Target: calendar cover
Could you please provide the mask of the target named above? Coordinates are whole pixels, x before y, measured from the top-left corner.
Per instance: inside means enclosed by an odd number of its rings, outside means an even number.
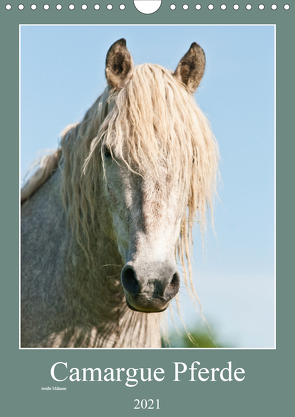
[[[155,413],[162,416],[177,416],[181,413],[230,416],[256,414],[277,415],[283,408],[290,409],[292,327],[292,242],[293,172],[292,109],[294,61],[292,50],[294,10],[290,2],[220,2],[139,1],[40,2],[12,0],[1,5],[1,96],[2,132],[1,172],[2,198],[1,223],[1,303],[3,399],[1,408],[4,415],[57,415]]]

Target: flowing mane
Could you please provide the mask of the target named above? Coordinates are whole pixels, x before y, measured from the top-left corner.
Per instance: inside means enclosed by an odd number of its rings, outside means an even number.
[[[101,153],[104,146],[114,147],[130,169],[135,169],[138,174],[147,172],[156,179],[161,175],[159,161],[164,161],[170,167],[176,181],[181,181],[189,190],[188,210],[182,219],[177,251],[184,273],[184,280],[187,287],[187,277],[190,277],[190,291],[194,292],[191,271],[190,248],[192,241],[192,229],[196,220],[199,224],[203,233],[207,220],[208,208],[213,222],[213,199],[216,192],[216,178],[218,162],[218,147],[207,119],[191,96],[167,69],[155,64],[144,64],[135,67],[128,83],[117,93],[108,87],[86,113],[81,123],[69,126],[62,134],[61,149],[42,160],[41,169],[45,178],[50,176],[49,162],[54,161],[51,171],[55,170],[61,156],[64,165],[62,185],[62,194],[70,223],[77,236],[78,242],[84,246],[91,257],[91,249],[87,244],[96,217],[94,200],[96,193],[97,182],[94,177],[101,162]],[[34,186],[28,194],[32,194],[38,187]],[[85,211],[91,215],[81,216]],[[39,170],[37,175],[41,176]]]
[[[103,153],[107,149],[115,163],[125,164],[129,171],[140,177],[151,177],[155,185],[158,198],[162,198],[159,185],[165,167],[168,183],[180,184],[187,198],[186,209],[181,219],[180,233],[175,250],[175,258],[178,256],[182,266],[185,285],[192,296],[198,299],[193,285],[190,255],[192,244],[192,228],[195,221],[200,225],[202,233],[205,229],[209,212],[213,221],[212,207],[215,193],[218,169],[218,146],[212,133],[207,119],[195,102],[192,94],[175,75],[157,64],[144,64],[133,67],[123,86],[119,89],[108,86],[87,112],[81,122],[68,128],[63,132],[60,147],[56,153],[45,158],[39,170],[24,187],[22,201],[28,199],[51,175],[59,166],[61,174],[60,190],[67,220],[77,241],[82,248],[90,264],[93,257],[93,231],[101,219],[100,204],[97,200],[107,185]],[[97,178],[100,171],[105,182]],[[119,155],[119,163],[114,154]],[[158,211],[154,208],[155,217]]]

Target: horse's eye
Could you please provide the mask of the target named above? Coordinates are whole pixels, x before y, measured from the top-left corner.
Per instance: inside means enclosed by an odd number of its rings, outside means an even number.
[[[104,151],[103,153],[105,158],[107,158],[107,159],[112,157],[112,155],[109,148],[107,146],[106,148],[105,146]]]

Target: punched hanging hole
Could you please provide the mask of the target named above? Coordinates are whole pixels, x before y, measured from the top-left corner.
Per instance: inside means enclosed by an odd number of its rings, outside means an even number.
[[[136,9],[140,12],[144,14],[150,14],[154,13],[160,8],[162,1],[160,0],[134,0],[134,5]]]

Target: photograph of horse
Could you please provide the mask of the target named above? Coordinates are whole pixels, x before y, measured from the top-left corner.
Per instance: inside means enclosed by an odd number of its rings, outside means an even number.
[[[178,256],[185,274],[186,286],[188,275],[193,290],[190,260],[191,230],[196,218],[202,226],[206,221],[206,211],[211,209],[215,192],[218,167],[218,148],[206,118],[194,100],[193,95],[200,83],[205,69],[205,53],[195,41],[180,61],[174,73],[154,64],[134,65],[124,39],[120,39],[112,45],[107,53],[105,71],[108,86],[87,112],[80,123],[68,127],[63,133],[60,148],[43,159],[38,170],[24,186],[21,193],[22,211],[22,288],[21,339],[23,347],[161,347],[159,314],[167,309],[172,298],[177,296],[180,284],[180,276],[176,262]]]
[[[20,210],[19,345],[21,349],[90,348],[191,348],[274,349],[275,343],[275,27],[270,25],[20,25]]]

